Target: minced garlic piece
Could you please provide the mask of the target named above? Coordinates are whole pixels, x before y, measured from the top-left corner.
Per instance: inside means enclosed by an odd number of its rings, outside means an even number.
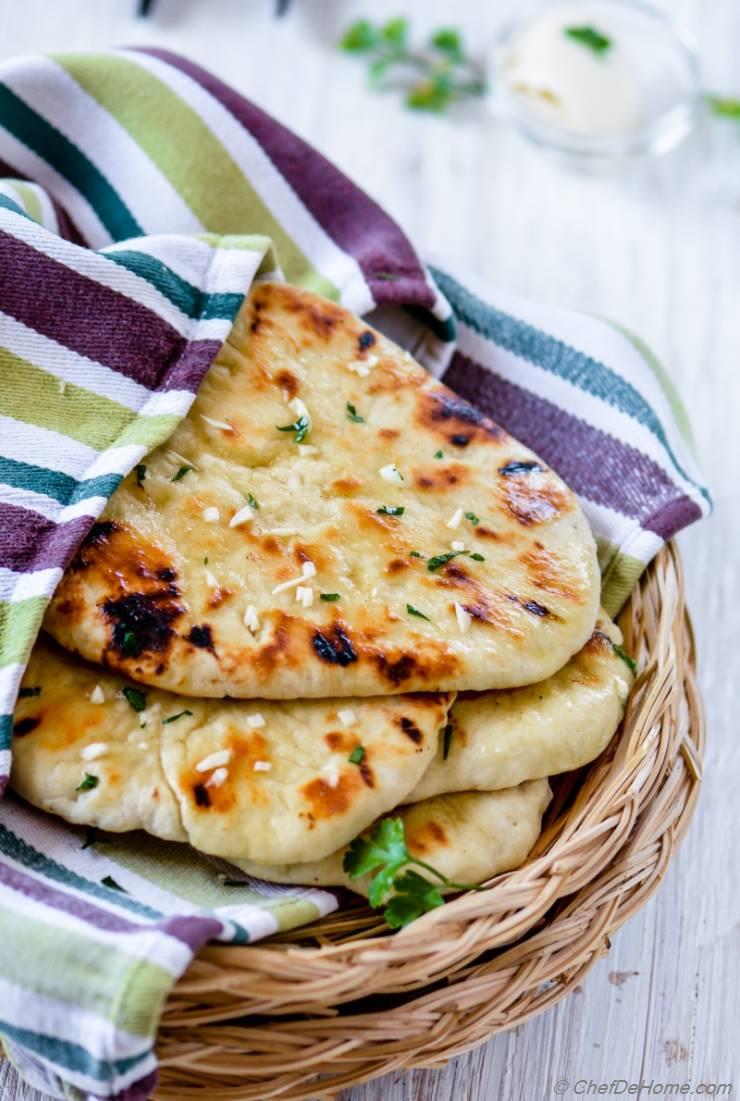
[[[455,612],[459,629],[463,634],[468,631],[472,622],[472,617],[460,603],[456,602],[454,604]]]
[[[217,787],[222,785],[228,777],[228,769],[225,767],[220,767],[214,771],[205,783],[205,788]]]
[[[247,504],[234,513],[229,523],[229,528],[234,528],[246,523],[251,523],[255,517],[255,511],[251,505]]]
[[[206,772],[228,764],[232,754],[228,748],[223,750],[215,751],[199,761],[195,766],[195,770],[199,772]]]
[[[106,753],[109,747],[107,743],[93,743],[86,746],[81,750],[81,756],[86,761],[92,761],[99,758]]]
[[[233,432],[234,430],[232,425],[228,423],[219,421],[202,414],[199,416],[210,426],[217,429]]]
[[[392,463],[380,468],[379,472],[382,478],[388,482],[400,484],[404,481],[403,477],[397,468],[395,464]]]
[[[256,608],[254,604],[249,604],[244,615],[244,624],[252,633],[256,633],[260,628],[260,620]]]

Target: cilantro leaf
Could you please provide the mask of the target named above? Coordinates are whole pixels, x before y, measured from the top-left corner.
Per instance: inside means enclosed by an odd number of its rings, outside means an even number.
[[[637,674],[638,666],[637,661],[628,654],[624,647],[619,644],[612,643],[612,647],[614,651],[628,666],[631,670],[633,674]]]
[[[378,32],[372,23],[366,19],[360,19],[348,27],[340,41],[340,46],[344,51],[357,53],[369,51],[378,43]]]
[[[408,20],[400,16],[390,20],[382,27],[381,32],[384,41],[397,48],[402,48],[406,45],[408,34]]]
[[[485,561],[484,556],[479,553],[475,552],[470,552],[469,556],[472,560],[479,561]]]
[[[82,792],[95,789],[99,783],[99,778],[93,774],[85,773],[85,776],[75,790],[79,792]]]
[[[384,818],[376,828],[370,838],[358,837],[350,845],[345,855],[343,863],[344,870],[354,879],[385,865],[394,865],[399,868],[410,859],[405,842],[403,819],[397,818]]]
[[[178,470],[171,480],[173,482],[177,482],[183,478],[191,471],[195,468],[190,465],[182,465]]]
[[[384,912],[385,921],[392,928],[398,928],[406,925],[428,911],[443,905],[444,901],[440,888],[415,871],[411,869],[395,879],[394,886],[396,892],[389,902]]]
[[[434,458],[437,459],[441,459],[445,456],[444,455],[443,451],[440,449],[434,453]]]
[[[321,593],[319,598],[323,601],[328,602],[337,602],[340,598],[340,593]]]
[[[430,43],[436,49],[444,54],[451,60],[455,62],[463,61],[464,53],[462,39],[460,34],[457,30],[450,28],[440,28],[431,36]]]
[[[406,603],[406,609],[408,614],[422,619],[426,621],[431,622],[431,620],[427,616],[410,604]]]
[[[190,716],[193,714],[191,710],[186,709],[182,711],[162,720],[162,725],[166,725],[175,721],[182,717],[186,716]]]
[[[143,711],[146,706],[146,696],[144,692],[130,686],[125,686],[122,691],[124,697],[134,711],[139,712]]]
[[[247,493],[247,502],[253,510],[258,510],[260,507],[259,503],[251,493]]]
[[[351,403],[347,401],[346,407],[347,418],[356,423],[363,423],[366,421],[364,417],[357,413],[356,407]]]
[[[414,550],[414,551],[409,552],[409,556],[415,558],[422,559],[423,561],[424,556],[419,552]]]
[[[426,911],[444,904],[440,888],[445,886],[457,890],[480,889],[473,885],[452,882],[430,865],[412,856],[406,847],[403,818],[384,818],[369,837],[359,837],[352,842],[345,853],[343,864],[344,869],[352,879],[375,871],[368,888],[368,899],[371,906],[377,908],[387,903],[384,913],[386,920],[392,929],[409,923]],[[439,880],[437,885],[411,868],[406,868],[408,864],[419,866]]]
[[[350,763],[357,764],[361,764],[365,757],[366,753],[365,749],[362,745],[358,745],[351,752],[348,759]]]
[[[284,426],[276,426],[277,430],[283,432],[295,432],[294,442],[299,445],[308,435],[310,431],[311,425],[308,418],[305,414],[300,416],[291,424]]]
[[[385,505],[376,509],[376,513],[380,514],[399,517],[403,515],[405,511],[405,506],[385,506]]]
[[[706,101],[712,113],[719,117],[732,119],[740,121],[740,99],[736,99],[731,97],[723,97],[711,94],[706,95]]]
[[[581,26],[569,26],[563,30],[564,35],[600,56],[608,52],[612,45],[612,40],[593,26],[585,25]]]
[[[465,512],[465,518],[475,526],[479,525],[480,521],[479,517],[471,511],[467,511],[469,512]]]
[[[427,568],[430,572],[434,572],[453,559],[458,556],[467,552],[463,551],[450,551],[434,556],[428,560]]]

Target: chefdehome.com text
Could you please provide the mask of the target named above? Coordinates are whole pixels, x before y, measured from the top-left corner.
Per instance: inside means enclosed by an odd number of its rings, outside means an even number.
[[[697,1083],[683,1082],[671,1082],[652,1080],[629,1081],[625,1079],[616,1079],[605,1082],[598,1082],[591,1079],[579,1079],[573,1082],[561,1078],[552,1085],[554,1094],[562,1097],[567,1094],[583,1097],[606,1096],[665,1097],[699,1096],[706,1097],[732,1097],[734,1092],[732,1083],[707,1082],[703,1081]]]

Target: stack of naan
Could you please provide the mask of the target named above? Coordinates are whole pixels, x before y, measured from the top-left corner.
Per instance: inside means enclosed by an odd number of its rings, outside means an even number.
[[[68,569],[53,599],[26,675],[15,717],[13,785],[29,802],[72,821],[115,831],[142,829],[157,837],[186,843],[274,882],[344,885],[366,894],[369,878],[349,879],[342,862],[348,844],[387,816],[403,818],[408,850],[456,881],[479,883],[522,862],[535,842],[550,794],[547,777],[588,763],[604,749],[620,722],[632,679],[616,626],[599,609],[599,578],[594,541],[574,494],[536,455],[428,375],[404,352],[347,311],[315,295],[285,285],[256,283],[187,416],[168,441],[125,479]]]

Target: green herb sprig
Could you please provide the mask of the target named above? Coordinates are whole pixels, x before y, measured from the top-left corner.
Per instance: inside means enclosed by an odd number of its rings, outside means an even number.
[[[284,426],[276,426],[277,430],[283,432],[291,432],[295,433],[294,442],[298,444],[302,443],[309,434],[311,426],[309,418],[305,415],[301,415],[291,424]]]
[[[146,706],[146,694],[139,690],[130,686],[125,686],[122,691],[124,697],[132,709],[137,712],[143,711]]]
[[[399,517],[403,516],[405,510],[405,506],[388,506],[384,505],[376,509],[376,513],[384,515]]]
[[[193,712],[190,710],[186,709],[182,711],[166,718],[162,719],[162,725],[166,725],[171,723],[185,716],[192,716]]]
[[[431,572],[435,572],[444,565],[445,565],[456,557],[461,555],[469,557],[473,560],[478,561],[485,561],[485,557],[477,552],[471,552],[464,550],[459,551],[452,551],[443,553],[432,557],[428,560],[427,569]]]
[[[194,469],[192,465],[182,465],[171,479],[172,482],[177,482],[183,478],[191,471]]]
[[[344,869],[352,879],[375,871],[368,890],[369,904],[375,908],[385,907],[384,918],[392,929],[405,926],[426,912],[445,904],[440,889],[445,887],[457,890],[478,890],[478,886],[451,881],[432,866],[412,856],[406,845],[403,819],[398,818],[383,818],[369,837],[358,837],[350,844],[343,861]],[[437,883],[431,882],[408,865],[420,867],[434,877]]]
[[[412,605],[407,602],[406,607],[407,613],[412,616],[414,616],[426,621],[431,622],[431,620],[423,613]]]
[[[615,654],[621,658],[629,667],[633,674],[636,674],[638,669],[638,665],[635,659],[628,654],[624,647],[616,643],[612,643],[612,647]]]
[[[365,423],[365,418],[358,413],[354,404],[347,402],[346,405],[346,413],[349,420],[355,423]]]
[[[612,47],[612,40],[596,28],[592,26],[585,25],[583,26],[571,26],[564,28],[564,35],[599,56],[605,55]]]
[[[92,774],[86,772],[83,779],[75,790],[79,792],[82,792],[95,789],[99,783],[99,778]]]
[[[451,104],[469,97],[482,95],[486,90],[482,69],[467,53],[460,32],[452,28],[441,28],[433,32],[423,49],[411,48],[408,19],[397,17],[383,24],[376,24],[364,18],[350,25],[338,44],[346,52],[366,57],[369,63],[370,86],[379,90],[398,88],[404,92],[405,106],[414,109],[443,114]]]
[[[719,96],[715,94],[707,94],[705,98],[708,106],[711,112],[718,117],[736,121],[740,121],[740,99],[729,97]]]

